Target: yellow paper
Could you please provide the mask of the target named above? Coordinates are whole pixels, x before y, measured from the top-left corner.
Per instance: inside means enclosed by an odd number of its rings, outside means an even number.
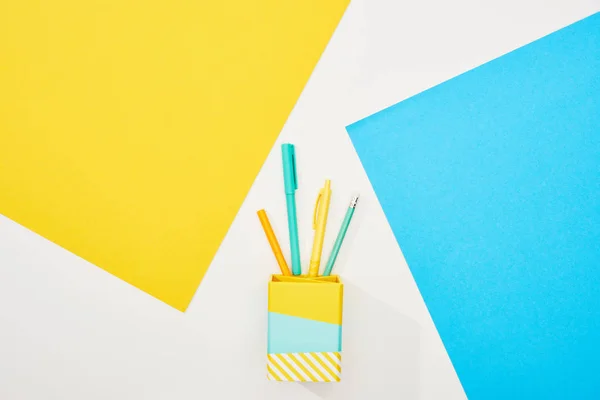
[[[335,28],[349,0],[223,0],[219,1],[163,0],[0,0],[0,213],[178,309],[186,309],[263,162]]]

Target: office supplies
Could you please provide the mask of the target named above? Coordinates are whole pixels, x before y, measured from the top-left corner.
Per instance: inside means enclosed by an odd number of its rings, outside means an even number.
[[[598,399],[599,387],[597,361],[600,357],[600,298],[597,291],[600,286],[600,187],[600,12],[349,126],[348,131],[451,360],[469,399]]]
[[[318,276],[321,256],[326,227],[331,194],[330,184],[331,184],[330,180],[326,180],[324,186],[320,191],[316,201],[313,217],[313,229],[315,230],[312,253],[310,260],[310,263],[308,276],[313,277]]]
[[[190,302],[247,193],[350,0],[311,0],[283,2],[277,0],[167,1],[161,0],[135,1],[18,0],[1,2],[0,10],[0,213],[183,312]]]
[[[339,382],[341,378],[342,341],[343,285],[338,276],[308,278],[290,277],[272,275],[269,285],[268,300],[267,376],[270,381]]]
[[[282,144],[282,155],[284,182],[288,219],[290,246],[292,261],[292,271],[294,275],[301,275],[301,267],[298,230],[296,210],[295,192],[298,188],[298,183],[296,162],[295,149],[294,144]]]
[[[344,239],[356,208],[359,196],[357,195],[352,198],[348,209],[346,213],[339,232],[335,242],[326,266],[323,276],[329,276],[332,270]]]
[[[264,209],[262,209],[257,212],[258,216],[271,248],[274,254],[281,271],[284,276],[288,276],[292,274],[291,273],[284,257],[277,239],[271,225],[267,215]]]

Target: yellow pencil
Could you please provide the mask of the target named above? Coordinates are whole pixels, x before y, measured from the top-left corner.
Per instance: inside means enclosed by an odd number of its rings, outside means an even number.
[[[277,239],[274,233],[269,220],[264,209],[257,211],[257,213],[272,250],[278,263],[280,268],[283,275],[290,276],[291,273],[284,257]]]

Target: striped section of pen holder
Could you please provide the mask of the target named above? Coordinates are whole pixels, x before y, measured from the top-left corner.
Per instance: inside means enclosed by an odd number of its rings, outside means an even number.
[[[313,278],[277,275],[272,275],[269,285],[268,300],[268,341],[267,376],[269,380],[282,381],[317,382],[340,382],[341,376],[343,285],[338,276],[317,277]]]

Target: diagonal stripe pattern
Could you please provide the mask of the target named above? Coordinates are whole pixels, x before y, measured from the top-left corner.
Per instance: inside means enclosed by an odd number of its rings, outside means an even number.
[[[313,382],[339,382],[341,373],[341,352],[310,352],[308,353],[286,353],[268,354],[267,367],[267,376],[269,380],[282,381]]]

